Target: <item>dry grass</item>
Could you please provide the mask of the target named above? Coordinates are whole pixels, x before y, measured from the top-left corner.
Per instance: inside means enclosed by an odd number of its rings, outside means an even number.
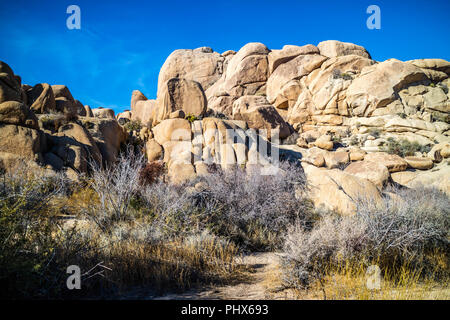
[[[152,223],[152,217],[144,214],[139,217],[133,203],[134,194],[126,190],[119,197],[126,205],[108,197],[105,190],[110,189],[119,193],[121,183],[128,177],[135,177],[128,166],[123,166],[124,172],[114,172],[107,185],[96,184],[97,188],[92,187],[92,180],[88,179],[80,184],[72,184],[57,177],[9,175],[3,177],[0,192],[0,231],[1,235],[0,270],[1,298],[67,298],[114,297],[125,294],[134,287],[144,287],[153,294],[187,289],[202,284],[225,283],[239,276],[241,268],[234,263],[238,249],[233,243],[205,232],[186,234],[164,233]],[[82,272],[82,290],[67,291],[65,281],[67,277],[66,268],[71,265],[78,265]],[[98,212],[105,208],[110,209],[103,220],[106,212]]]
[[[322,281],[316,280],[308,290],[295,290],[297,299],[317,299],[340,300],[448,300],[450,297],[450,283],[448,279],[437,281],[432,277],[423,278],[420,271],[412,269],[407,266],[400,268],[400,270],[392,270],[386,269],[380,276],[381,281],[379,289],[370,289],[367,285],[368,278],[367,273],[367,268],[364,264],[352,265],[348,262],[338,267],[334,265],[327,271]]]
[[[387,197],[382,206],[363,202],[359,203],[357,215],[348,217],[337,216],[327,213],[310,229],[301,224],[294,225],[288,232],[285,240],[284,253],[282,261],[284,286],[297,290],[300,297],[315,297],[321,292],[322,298],[337,299],[410,299],[430,296],[435,287],[439,288],[437,299],[448,294],[448,282],[450,278],[450,270],[448,245],[449,237],[449,198],[437,189],[422,188],[414,190],[393,190],[398,197],[394,199]],[[371,264],[378,266],[383,279],[383,288],[378,291],[371,291],[365,285],[365,272]]]

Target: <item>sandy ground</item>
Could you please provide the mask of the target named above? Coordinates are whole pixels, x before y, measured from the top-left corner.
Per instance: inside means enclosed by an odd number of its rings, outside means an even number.
[[[244,300],[248,299],[257,300],[276,299],[274,300],[294,299],[294,296],[288,291],[278,292],[277,287],[280,282],[279,267],[279,257],[274,253],[254,253],[241,257],[238,262],[245,265],[249,268],[248,278],[246,281],[230,285],[205,288],[193,290],[180,294],[169,294],[158,297],[149,297],[150,299],[161,300],[185,300],[196,299],[200,300],[205,299],[214,300],[218,299],[235,300]]]

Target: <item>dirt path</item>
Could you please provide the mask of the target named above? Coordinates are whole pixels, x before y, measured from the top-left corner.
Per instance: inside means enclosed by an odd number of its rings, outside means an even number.
[[[226,286],[221,286],[188,291],[182,294],[170,294],[159,297],[154,297],[155,300],[169,300],[176,299],[181,300],[200,299],[222,299],[233,300],[252,299],[256,300],[275,299],[293,299],[288,292],[277,293],[276,290],[280,282],[279,265],[279,257],[274,253],[253,253],[241,258],[239,263],[246,265],[249,269],[248,279],[244,282]]]

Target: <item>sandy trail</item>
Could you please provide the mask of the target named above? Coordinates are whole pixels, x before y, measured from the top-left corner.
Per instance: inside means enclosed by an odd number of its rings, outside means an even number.
[[[274,253],[252,253],[239,259],[239,263],[246,265],[249,269],[248,278],[246,281],[226,286],[218,286],[193,290],[180,294],[168,294],[163,296],[150,298],[157,300],[187,300],[196,299],[200,300],[204,299],[213,300],[221,299],[232,300],[244,300],[249,299],[256,300],[279,299],[293,299],[293,296],[287,291],[277,293],[276,286],[280,283],[279,276],[279,257]]]

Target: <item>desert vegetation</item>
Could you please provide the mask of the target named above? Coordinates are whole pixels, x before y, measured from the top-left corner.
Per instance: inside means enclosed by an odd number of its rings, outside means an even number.
[[[42,172],[25,173],[24,169],[13,174],[2,172],[0,184],[0,231],[1,235],[0,276],[3,297],[26,298],[79,298],[124,296],[136,291],[143,295],[180,291],[199,286],[231,283],[245,276],[246,269],[237,263],[239,256],[248,252],[271,251],[282,255],[281,272],[283,289],[293,288],[299,297],[316,292],[316,298],[374,298],[374,293],[365,287],[365,272],[370,265],[377,265],[381,269],[385,291],[374,291],[380,298],[418,298],[406,294],[394,296],[393,292],[418,286],[447,288],[449,274],[448,255],[449,201],[446,195],[435,189],[391,190],[387,193],[382,206],[360,201],[356,216],[342,216],[335,213],[315,210],[305,195],[305,179],[301,166],[282,162],[276,175],[261,175],[259,170],[244,170],[239,167],[227,171],[211,164],[209,174],[180,185],[165,183],[166,168],[160,162],[146,163],[143,157],[130,152],[121,156],[116,164],[103,169],[92,164],[90,173],[72,181],[59,174]],[[68,265],[79,265],[82,271],[83,290],[68,291],[65,286]]]
[[[283,277],[286,285],[300,291],[310,289],[324,293],[323,298],[342,298],[364,299],[375,298],[387,299],[404,298],[423,298],[432,285],[438,283],[448,286],[449,276],[448,252],[449,222],[449,200],[445,194],[435,189],[425,188],[408,190],[391,189],[381,206],[365,201],[359,201],[357,214],[353,216],[343,216],[326,213],[319,219],[311,229],[305,229],[303,225],[298,223],[290,227],[287,233],[283,253]],[[384,282],[382,290],[370,291],[366,285],[366,273],[370,265],[380,267],[380,280]],[[448,292],[442,297],[448,299]]]
[[[212,166],[210,176],[179,186],[164,183],[164,166],[158,163],[146,164],[142,156],[127,153],[115,165],[103,169],[92,163],[90,175],[80,176],[78,181],[70,181],[65,176],[43,171],[25,175],[25,170],[2,174],[0,206],[0,228],[2,243],[0,259],[0,275],[3,297],[31,298],[109,297],[123,294],[136,287],[145,288],[152,294],[186,289],[200,284],[228,282],[241,276],[242,271],[234,259],[245,250],[281,248],[280,237],[289,224],[308,213],[310,204],[298,205],[295,188],[303,183],[299,170],[286,165],[282,174],[276,179],[254,173],[247,176],[243,170],[224,172]],[[78,265],[83,272],[83,290],[71,292],[65,288],[66,268],[70,265]]]

